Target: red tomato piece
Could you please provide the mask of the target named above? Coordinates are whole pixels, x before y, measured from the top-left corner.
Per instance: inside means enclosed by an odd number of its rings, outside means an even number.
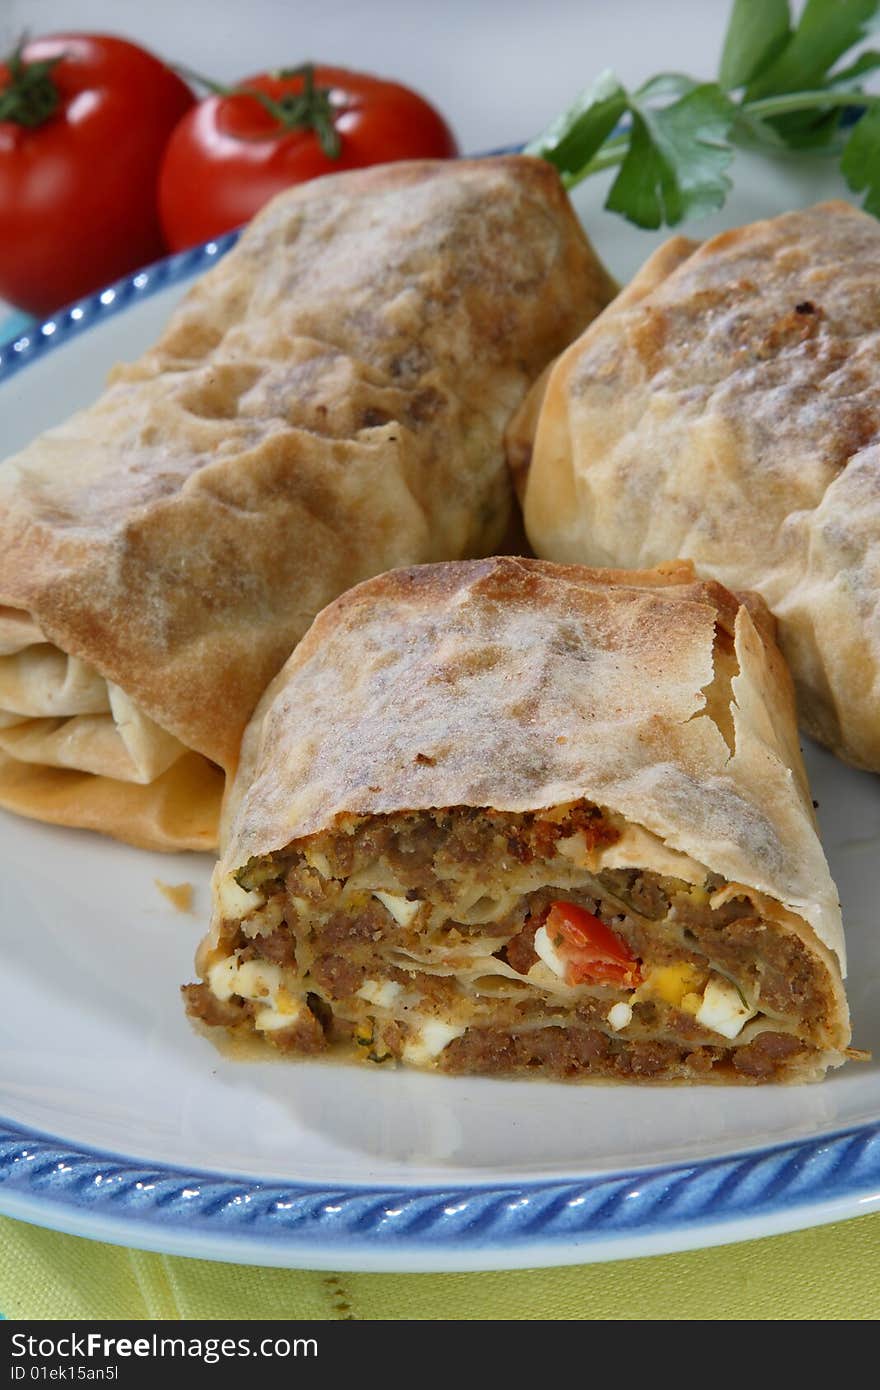
[[[302,73],[262,73],[238,83],[235,94],[213,94],[204,99],[180,122],[169,143],[160,175],[159,203],[166,240],[172,249],[180,250],[220,235],[247,221],[281,189],[326,174],[379,163],[418,158],[448,158],[458,154],[455,138],[439,113],[420,96],[402,85],[340,68],[317,66],[311,70],[316,97],[339,146],[335,157],[326,152],[318,131],[309,125],[285,126],[279,117],[242,89],[255,91],[292,113],[307,84]]]
[[[547,933],[567,966],[567,980],[568,984],[591,983],[608,983],[636,989],[641,981],[639,961],[620,938],[596,916],[578,905],[561,901],[552,904],[544,925]]]
[[[89,34],[62,34],[32,40],[0,68],[0,297],[40,317],[164,254],[155,184],[168,135],[195,100],[186,84],[162,62],[142,48],[117,37]]]

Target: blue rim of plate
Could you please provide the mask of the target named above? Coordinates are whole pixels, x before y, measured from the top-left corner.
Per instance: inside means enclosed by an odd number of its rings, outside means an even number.
[[[0,1119],[0,1212],[51,1228],[135,1247],[234,1262],[329,1268],[433,1270],[578,1263],[720,1244],[819,1224],[880,1208],[880,1126],[874,1125],[736,1155],[572,1179],[421,1187],[318,1185],[184,1168],[72,1146],[70,1142]]]
[[[797,1229],[880,1208],[880,1125],[873,1124],[750,1151],[653,1168],[603,1173],[573,1179],[423,1187],[325,1186],[189,1169],[81,1147],[0,1117],[0,1212],[63,1231],[144,1249],[238,1262],[328,1268],[432,1270],[558,1264],[658,1253]],[[182,283],[209,269],[234,245],[240,233],[234,231],[196,248],[162,259],[69,306],[0,346],[0,384],[88,329],[161,290]]]

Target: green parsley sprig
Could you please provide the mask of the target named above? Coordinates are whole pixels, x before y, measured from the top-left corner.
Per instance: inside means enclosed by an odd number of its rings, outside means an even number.
[[[880,66],[880,52],[868,48],[847,61],[847,55],[876,28],[880,0],[808,0],[795,23],[787,0],[734,0],[716,81],[700,82],[682,73],[662,73],[632,92],[608,69],[526,149],[554,163],[569,188],[602,169],[619,168],[605,205],[643,228],[655,228],[704,215],[722,206],[732,183],[728,171],[737,145],[767,150],[817,150],[838,158],[844,178],[855,192],[864,193],[864,207],[880,218],[880,95],[865,92],[862,80]]]

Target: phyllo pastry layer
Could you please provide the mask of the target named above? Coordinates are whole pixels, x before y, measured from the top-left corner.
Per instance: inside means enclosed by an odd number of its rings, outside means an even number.
[[[0,805],[50,821],[85,826],[158,848],[214,846],[224,776],[234,765],[242,732],[261,694],[319,610],[352,584],[397,565],[484,554],[500,546],[509,519],[511,489],[504,460],[503,429],[534,378],[610,298],[614,286],[594,256],[554,171],[541,160],[517,158],[407,163],[326,177],[281,194],[254,220],[237,245],[189,293],[156,345],[133,365],[118,368],[98,401],[5,462],[0,478]]]
[[[601,565],[649,565],[679,555],[728,586],[759,591],[779,621],[779,642],[793,673],[802,727],[854,765],[880,771],[880,482],[880,223],[844,202],[830,202],[722,233],[701,245],[678,236],[659,249],[617,299],[559,359],[525,404],[509,435],[509,456],[525,499],[526,530],[536,554],[556,562]]]
[[[819,842],[796,734],[790,682],[761,600],[739,598],[680,563],[645,572],[611,572],[504,558],[396,571],[361,585],[325,609],[268,691],[250,724],[227,807],[223,856],[214,873],[214,921],[197,957],[201,982],[185,987],[188,1011],[203,1023],[262,1038],[290,1055],[332,1052],[455,1072],[637,1080],[757,1082],[816,1078],[845,1059],[850,1027],[842,984],[843,938],[837,898]]]

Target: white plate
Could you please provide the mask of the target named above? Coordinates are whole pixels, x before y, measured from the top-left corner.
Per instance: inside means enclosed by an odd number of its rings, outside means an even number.
[[[150,855],[92,836],[2,816],[0,919],[6,975],[0,1027],[0,1211],[74,1233],[167,1252],[296,1267],[429,1270],[529,1266],[625,1257],[759,1236],[853,1215],[880,1205],[880,1071],[876,1065],[850,1065],[818,1087],[745,1089],[582,1086],[426,1076],[317,1063],[231,1062],[188,1028],[177,993],[208,915],[208,858]],[[172,259],[70,310],[0,353],[0,449],[5,455],[94,396],[112,362],[135,355],[154,339],[189,277],[223,252],[224,243]],[[819,749],[806,750],[832,870],[841,889],[850,951],[850,992],[857,1044],[880,1056],[880,947],[874,921],[880,853],[880,802],[874,777],[845,768]],[[696,234],[840,192],[821,164],[794,161],[741,168],[735,201]],[[600,188],[578,197],[597,247],[623,279],[658,241],[599,211]],[[195,884],[195,916],[175,913],[154,880]]]

